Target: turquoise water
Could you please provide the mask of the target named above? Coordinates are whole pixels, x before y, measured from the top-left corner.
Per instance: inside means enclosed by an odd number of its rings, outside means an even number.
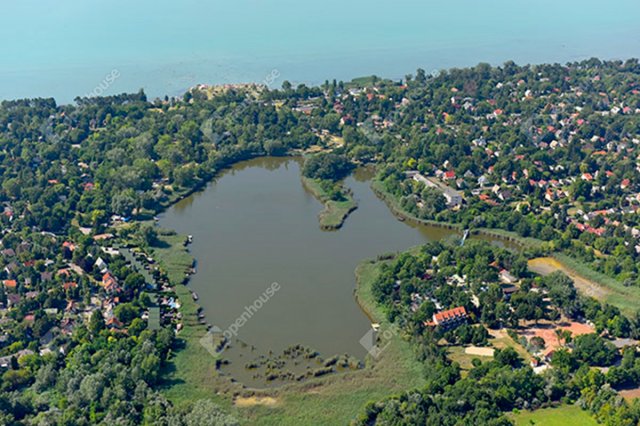
[[[421,66],[429,72],[448,67],[473,65],[481,61],[499,64],[511,59],[519,63],[566,62],[595,56],[621,59],[640,56],[640,3],[636,0],[536,0],[454,0],[445,2],[429,0],[398,0],[391,2],[352,0],[295,1],[291,0],[153,0],[24,0],[16,1],[0,0],[0,99],[53,95],[59,102],[70,102],[75,96],[89,93],[101,85],[105,94],[136,90],[142,87],[152,96],[174,95],[197,83],[221,83],[261,81],[273,70],[279,71],[278,87],[285,79],[294,82],[318,83],[331,78],[344,79],[371,74],[399,78]],[[105,78],[115,71],[119,77],[106,85]]]

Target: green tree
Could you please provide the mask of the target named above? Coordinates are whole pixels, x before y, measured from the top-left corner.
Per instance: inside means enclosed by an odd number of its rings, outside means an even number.
[[[105,329],[105,322],[101,311],[98,309],[92,312],[89,323],[88,328],[90,332],[93,336],[97,336],[101,331]]]
[[[130,324],[134,318],[138,317],[139,311],[133,304],[129,303],[122,303],[118,305],[114,310],[114,314],[117,319],[124,324]]]

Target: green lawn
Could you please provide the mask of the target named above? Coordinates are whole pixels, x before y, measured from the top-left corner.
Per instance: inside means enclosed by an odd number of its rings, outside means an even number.
[[[516,414],[509,415],[515,422],[517,426],[527,426],[531,425],[550,426],[595,426],[598,424],[589,414],[589,413],[574,405],[564,405],[557,408],[540,409],[533,411],[522,411]]]
[[[633,316],[637,313],[640,299],[640,288],[632,286],[626,287],[619,281],[605,275],[589,267],[589,265],[563,254],[556,253],[552,256],[561,263],[568,269],[583,277],[587,280],[592,281],[611,291],[604,301],[619,308],[622,312],[628,316]]]
[[[335,201],[331,199],[318,180],[302,177],[303,184],[313,195],[317,199],[324,204],[324,209],[318,216],[321,228],[327,230],[334,230],[340,228],[350,213],[357,209],[357,204],[350,194],[345,190],[342,191],[346,199],[342,201]]]
[[[472,363],[474,358],[478,359],[482,362],[490,361],[494,357],[486,356],[470,355],[466,353],[466,348],[463,346],[451,346],[447,348],[447,355],[450,360],[459,364],[462,370],[461,373],[464,378],[473,367]],[[529,362],[532,358],[525,348],[516,342],[505,332],[499,332],[496,337],[491,337],[489,340],[489,347],[496,349],[503,349],[509,347],[514,349],[525,362]]]
[[[494,359],[492,357],[484,357],[473,355],[466,354],[465,350],[466,348],[462,346],[451,346],[447,348],[447,356],[451,361],[459,364],[461,369],[461,376],[466,377],[468,373],[473,367],[472,360],[476,358],[483,362]]]

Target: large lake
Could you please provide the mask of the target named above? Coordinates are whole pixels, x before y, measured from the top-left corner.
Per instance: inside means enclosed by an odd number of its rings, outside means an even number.
[[[3,0],[0,19],[0,99],[23,97],[52,96],[64,104],[92,91],[114,70],[120,76],[106,87],[105,94],[145,89],[152,97],[177,94],[196,83],[261,82],[274,68],[282,76],[273,83],[279,87],[284,79],[294,82],[320,83],[333,78],[346,80],[357,76],[374,74],[399,79],[421,67],[429,72],[449,67],[474,65],[480,61],[498,64],[510,59],[520,63],[563,62],[592,57],[623,58],[640,56],[640,2],[636,0],[540,0],[534,1],[512,0],[399,0],[392,2],[364,0],[170,0],[121,0],[99,1],[75,0]]]
[[[347,353],[362,359],[366,352],[359,342],[372,325],[354,299],[355,269],[360,262],[385,253],[403,250],[428,241],[449,236],[453,232],[442,228],[414,225],[399,221],[371,189],[369,183],[370,173],[361,170],[346,180],[359,205],[340,230],[333,232],[321,231],[317,217],[323,206],[301,185],[299,160],[290,158],[261,158],[238,164],[202,191],[182,200],[160,217],[160,226],[195,236],[190,250],[197,260],[197,272],[189,284],[199,295],[199,301],[210,324],[225,330],[276,281],[281,288],[239,329],[238,338],[255,348],[255,354],[277,353],[294,344],[301,344],[319,351],[324,357]],[[235,377],[248,378],[243,373],[244,362],[250,354],[232,351],[225,354],[235,366],[231,372]]]
[[[195,237],[190,250],[197,260],[197,273],[192,278],[190,285],[198,294],[208,322],[225,330],[276,281],[282,287],[239,331],[238,337],[262,353],[272,350],[278,352],[293,344],[300,343],[318,350],[325,356],[348,353],[361,358],[366,352],[358,341],[370,328],[370,323],[354,299],[355,269],[361,261],[387,252],[403,250],[427,241],[450,235],[451,231],[429,227],[413,227],[397,220],[384,203],[370,190],[367,172],[360,172],[346,180],[360,206],[347,220],[339,231],[327,232],[320,229],[317,217],[323,206],[303,188],[300,177],[300,163],[294,159],[263,158],[240,163],[202,191],[182,200],[160,217],[160,225]]]

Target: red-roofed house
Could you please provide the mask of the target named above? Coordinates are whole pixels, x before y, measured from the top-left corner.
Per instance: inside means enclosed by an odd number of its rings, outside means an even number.
[[[113,317],[106,321],[106,326],[111,329],[119,329],[123,327],[123,325],[117,318]]]
[[[119,291],[119,286],[116,279],[111,275],[112,274],[108,272],[103,275],[101,285],[107,292],[111,293]]]
[[[9,280],[4,280],[3,283],[4,287],[7,288],[15,289],[17,286],[17,281],[12,279],[7,279]]]
[[[433,323],[438,326],[446,328],[455,328],[465,323],[468,317],[465,307],[459,307],[434,314],[433,317]]]
[[[63,284],[63,288],[65,291],[70,289],[73,288],[77,288],[77,283],[75,282],[66,282]]]
[[[594,228],[588,225],[587,224],[586,229],[587,232],[598,236],[602,236],[606,232],[605,228],[599,227],[601,228]]]

